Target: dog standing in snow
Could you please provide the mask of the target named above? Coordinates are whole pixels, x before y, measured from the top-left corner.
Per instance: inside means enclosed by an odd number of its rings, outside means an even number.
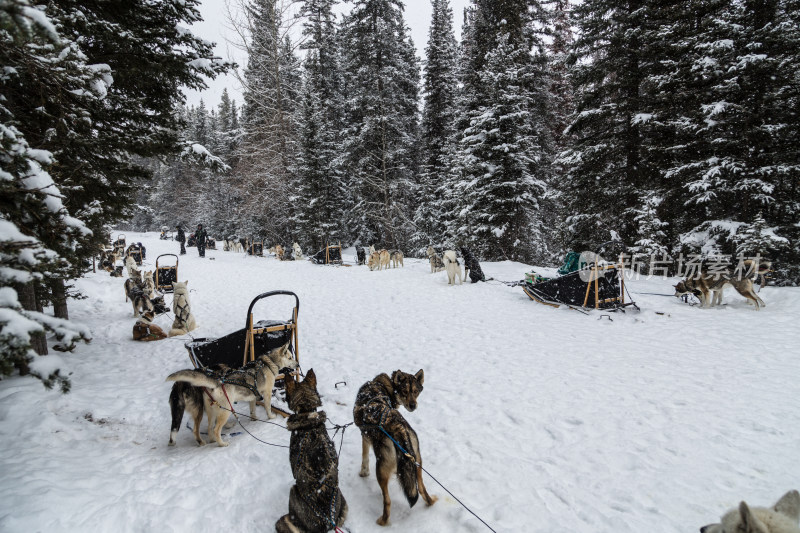
[[[788,491],[773,507],[749,507],[743,500],[738,507],[723,515],[720,523],[708,525],[700,528],[701,533],[800,533],[800,528],[797,524],[800,520],[800,493],[796,490]]]
[[[188,281],[184,282],[173,282],[173,312],[175,316],[173,323],[168,335],[171,337],[185,334],[197,328],[195,319],[191,312],[188,296]]]
[[[455,279],[457,275],[460,284],[462,284],[462,274],[456,252],[453,250],[446,250],[443,255],[443,261],[445,269],[447,273],[448,280],[448,284],[455,284]]]
[[[125,260],[125,265],[127,272],[129,278],[134,278],[139,277],[136,263],[132,256],[128,255]]]
[[[438,271],[444,270],[444,264],[441,256],[435,252],[435,250],[431,245],[427,249],[427,255],[429,259],[431,269],[431,273],[440,272]]]
[[[300,246],[297,242],[293,242],[294,259],[297,260],[301,260],[303,259],[302,250]]]

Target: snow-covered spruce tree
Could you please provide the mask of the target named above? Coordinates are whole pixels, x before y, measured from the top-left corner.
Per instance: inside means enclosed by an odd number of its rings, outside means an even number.
[[[416,185],[416,210],[414,216],[414,232],[411,245],[415,254],[423,254],[430,243],[441,247],[445,233],[446,222],[443,216],[446,206],[444,198],[452,177],[452,160],[458,86],[458,47],[453,28],[453,14],[448,0],[432,0],[433,13],[427,42],[423,87],[424,104],[421,123],[421,143],[423,156]]]
[[[733,239],[736,244],[735,252],[737,256],[742,256],[746,258],[753,258],[758,257],[768,260],[773,257],[780,251],[786,247],[788,243],[788,239],[776,235],[775,228],[768,227],[764,218],[759,211],[751,223],[743,225],[739,227],[736,235]],[[789,265],[781,265],[781,268],[785,268]]]
[[[588,0],[572,7],[578,34],[570,59],[572,76],[576,87],[575,113],[567,129],[571,146],[562,155],[558,163],[566,169],[562,191],[567,202],[568,216],[566,221],[572,247],[577,250],[592,249],[609,238],[615,231],[627,245],[637,240],[636,209],[642,194],[655,182],[654,173],[645,154],[645,130],[651,117],[648,101],[642,89],[643,81],[654,58],[648,55],[647,43],[642,37],[651,21],[648,17],[647,2],[632,0],[621,2],[606,0]]]
[[[345,231],[344,221],[345,195],[343,179],[339,161],[340,135],[342,126],[341,79],[336,38],[336,27],[333,9],[337,2],[333,0],[305,0],[300,13],[306,18],[303,28],[304,39],[302,46],[307,52],[303,68],[303,90],[300,103],[299,138],[300,155],[296,163],[295,176],[295,189],[291,201],[295,208],[294,220],[295,238],[305,249],[318,250],[328,242],[347,242],[349,238]]]
[[[514,2],[495,2],[481,0],[472,21],[471,53],[479,55],[481,50],[487,50],[483,57],[466,58],[472,68],[478,66],[477,79],[469,71],[465,79],[465,115],[470,122],[461,133],[457,162],[460,181],[456,185],[459,203],[456,235],[461,241],[471,245],[478,254],[489,259],[542,260],[548,255],[539,217],[540,201],[546,190],[550,156],[546,128],[548,101],[542,40],[534,31],[533,16],[541,16],[540,6],[526,0]]]
[[[297,151],[297,110],[301,85],[300,65],[289,37],[289,31],[294,19],[290,12],[293,2],[286,0],[248,0],[243,7],[244,18],[238,31],[248,39],[243,45],[248,53],[248,64],[239,78],[244,90],[244,106],[242,110],[243,132],[235,173],[240,177],[242,203],[235,216],[241,221],[243,234],[278,242],[288,242],[291,238],[292,207],[290,200],[293,178],[290,173]]]
[[[411,233],[410,225],[411,195],[416,163],[415,151],[418,132],[418,118],[417,101],[419,77],[419,67],[403,16],[404,4],[399,0],[356,0],[350,14],[345,18],[341,32],[340,48],[343,52],[343,65],[346,100],[342,151],[351,192],[354,197],[349,223],[353,237],[363,243],[380,243],[387,247],[405,248]]]
[[[76,341],[90,339],[90,331],[67,320],[53,317],[39,311],[41,302],[36,292],[46,278],[65,270],[65,259],[42,243],[46,239],[56,242],[61,251],[90,236],[91,232],[83,222],[71,216],[64,204],[64,197],[47,171],[53,162],[53,155],[48,151],[31,147],[21,128],[29,117],[22,100],[39,96],[54,99],[65,113],[81,113],[85,100],[80,98],[101,80],[96,72],[86,66],[82,57],[71,48],[71,43],[59,36],[54,24],[43,12],[23,0],[16,0],[0,4],[0,64],[4,65],[4,72],[0,79],[0,225],[0,375],[7,376],[15,370],[38,377],[48,388],[59,382],[63,391],[69,390],[69,382],[59,371],[58,359],[48,359],[49,365],[35,356],[48,353],[44,331],[54,332],[60,349],[72,349]],[[74,100],[64,95],[71,91],[79,92]],[[64,121],[64,127],[75,126],[68,116]]]

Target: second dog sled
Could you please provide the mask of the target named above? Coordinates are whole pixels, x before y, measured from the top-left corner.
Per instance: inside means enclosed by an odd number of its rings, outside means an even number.
[[[622,268],[615,264],[599,264],[593,263],[586,267],[556,278],[549,279],[532,276],[520,283],[526,295],[534,301],[555,307],[563,305],[594,309],[611,310],[619,310],[629,306],[639,309],[633,301],[625,302],[625,288]]]
[[[164,293],[173,292],[173,283],[178,281],[178,256],[174,254],[162,254],[157,257],[155,269],[154,279],[157,291]],[[161,259],[167,257],[174,257],[174,265],[171,264],[165,265]]]
[[[342,265],[343,261],[341,248],[341,244],[333,245],[328,244],[326,247],[309,258],[316,264],[327,264]]]
[[[248,309],[244,328],[218,338],[196,338],[184,344],[195,368],[205,368],[210,366],[223,364],[233,369],[238,369],[275,349],[289,343],[293,359],[299,363],[298,350],[298,332],[297,321],[299,309],[299,299],[293,291],[275,290],[258,295],[251,302]],[[295,305],[288,320],[264,320],[254,321],[253,307],[260,300],[281,295],[293,297]],[[299,364],[297,370],[282,369],[276,379],[272,405],[274,410],[285,416],[289,414],[285,403],[284,380],[289,373],[299,375]]]

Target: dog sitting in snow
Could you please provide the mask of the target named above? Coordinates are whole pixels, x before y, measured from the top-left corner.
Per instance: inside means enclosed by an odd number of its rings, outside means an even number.
[[[480,281],[486,281],[484,273],[483,273],[478,261],[467,247],[462,246],[461,249],[462,256],[464,261],[465,277],[469,277],[471,283],[476,283]]]
[[[158,326],[152,323],[155,313],[152,311],[146,311],[134,325],[133,328],[133,340],[147,342],[160,340],[167,338],[167,334]]]
[[[435,250],[431,245],[427,249],[427,255],[429,259],[431,269],[431,273],[440,272],[438,271],[444,270],[445,266],[441,256],[435,252]]]
[[[326,413],[316,409],[322,405],[316,386],[317,382],[312,368],[302,382],[296,382],[293,375],[286,376],[285,384],[287,401],[293,413],[287,420],[287,427],[291,432],[289,459],[295,483],[289,493],[289,512],[280,518],[274,527],[278,533],[311,532],[325,532],[343,525],[349,508],[339,487],[338,472],[338,459],[335,447],[325,427]]]
[[[303,258],[302,250],[300,246],[297,242],[294,242],[292,247],[293,249],[293,253],[295,261],[296,260],[302,260]]]
[[[749,507],[743,500],[738,507],[723,515],[720,523],[708,525],[700,528],[701,533],[800,533],[800,528],[797,524],[800,520],[800,493],[796,490],[788,491],[773,507]]]
[[[462,284],[462,276],[460,266],[456,252],[453,250],[446,250],[443,255],[443,261],[445,269],[447,273],[448,280],[448,284],[455,284],[455,279],[457,275],[460,284]]]
[[[125,260],[125,267],[129,278],[136,278],[140,277],[139,272],[136,267],[136,262],[132,256],[128,255]]]
[[[195,319],[191,311],[188,296],[188,281],[183,282],[173,282],[173,314],[176,315],[168,335],[171,337],[185,334],[197,328]]]

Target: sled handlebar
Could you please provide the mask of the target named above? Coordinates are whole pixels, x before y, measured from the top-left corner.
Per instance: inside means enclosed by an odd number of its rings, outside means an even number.
[[[274,291],[269,291],[261,294],[257,296],[252,300],[250,304],[247,312],[245,328],[249,328],[249,320],[254,306],[259,300],[278,295],[284,295],[293,296],[295,299],[295,308],[299,314],[299,298],[294,292],[285,290],[276,290]]]

